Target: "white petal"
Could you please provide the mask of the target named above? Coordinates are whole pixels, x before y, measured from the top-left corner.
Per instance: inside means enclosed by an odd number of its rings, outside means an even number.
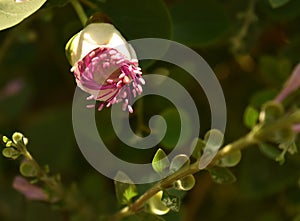
[[[133,49],[122,36],[118,30],[112,25],[107,23],[92,23],[87,26],[72,39],[72,47],[71,58],[73,65],[87,55],[91,51],[99,47],[104,46],[114,48],[117,50],[129,59],[136,58],[136,55]]]

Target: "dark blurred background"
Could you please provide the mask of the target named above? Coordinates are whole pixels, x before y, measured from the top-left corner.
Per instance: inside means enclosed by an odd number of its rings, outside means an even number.
[[[223,88],[227,104],[228,120],[225,138],[226,143],[233,141],[246,133],[248,129],[243,125],[243,111],[250,104],[258,109],[264,101],[274,97],[290,74],[293,68],[300,60],[300,0],[291,0],[283,6],[275,9],[271,7],[268,0],[249,0],[245,1],[229,0],[142,0],[81,0],[88,15],[101,11],[120,31],[127,40],[146,37],[166,38],[185,44],[198,52],[214,70]],[[113,181],[100,174],[87,163],[77,146],[72,129],[71,112],[73,94],[76,85],[64,52],[65,43],[83,27],[68,0],[49,0],[40,10],[16,26],[0,32],[0,133],[9,136],[16,131],[24,133],[29,139],[29,150],[41,165],[49,165],[52,173],[60,173],[67,187],[76,186],[81,195],[79,199],[92,205],[92,215],[86,212],[86,218],[80,220],[91,220],[93,216],[112,212],[119,208],[114,192]],[[196,174],[197,184],[184,198],[180,214],[173,212],[165,216],[166,220],[200,220],[215,221],[219,220],[300,221],[300,167],[299,154],[287,158],[287,162],[282,166],[262,155],[256,147],[243,151],[242,161],[233,170],[238,182],[228,185],[213,184],[206,172]],[[43,203],[29,201],[11,187],[13,178],[19,173],[17,162],[0,157],[0,220],[6,221],[69,220],[68,216],[53,206]],[[209,127],[209,108],[204,93],[189,75],[177,67],[161,62],[142,62],[143,73],[147,74],[167,71],[169,75],[186,87],[197,103],[201,120],[201,138]],[[124,150],[121,142],[117,139],[110,123],[110,110],[106,109],[96,115],[99,131],[106,143],[116,152],[125,157],[147,161],[151,160],[155,150],[140,153]],[[167,111],[172,105],[168,102],[151,96],[143,101],[145,123],[152,115]],[[178,136],[176,131],[161,143],[162,148],[170,149]],[[294,107],[300,103],[296,92],[286,104]],[[133,116],[131,121],[133,128],[137,121],[137,116]]]

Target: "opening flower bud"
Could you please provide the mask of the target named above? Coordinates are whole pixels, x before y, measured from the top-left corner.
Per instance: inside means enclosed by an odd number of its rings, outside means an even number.
[[[122,110],[127,110],[132,113],[133,112],[132,103],[133,98],[142,93],[142,86],[145,82],[142,76],[141,70],[138,66],[138,62],[135,51],[129,43],[125,40],[117,29],[113,25],[106,23],[94,23],[89,25],[70,39],[66,46],[66,53],[69,61],[72,66],[71,70],[75,77],[77,85],[84,91],[92,95],[87,99],[93,99],[102,102],[97,106],[98,110],[102,110],[105,106],[108,107],[116,103],[123,102]],[[89,107],[96,107],[93,105],[89,105]]]

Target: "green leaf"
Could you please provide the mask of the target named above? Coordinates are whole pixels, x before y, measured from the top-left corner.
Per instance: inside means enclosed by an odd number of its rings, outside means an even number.
[[[272,56],[268,55],[262,55],[259,60],[259,69],[263,78],[267,84],[277,86],[281,86],[284,81],[288,78],[292,70],[292,63],[289,58],[285,57]]]
[[[214,167],[210,169],[208,169],[208,170],[210,174],[213,181],[219,184],[230,184],[235,182],[236,181],[236,177],[234,175],[228,168],[220,167]]]
[[[3,156],[9,158],[14,159],[14,160],[18,158],[21,154],[19,151],[14,148],[10,147],[6,148],[4,148],[2,152]]]
[[[170,171],[174,172],[184,167],[185,167],[189,166],[190,162],[190,160],[188,156],[183,154],[180,154],[176,156],[172,159],[170,166]]]
[[[21,174],[25,177],[36,177],[38,175],[38,171],[37,169],[31,161],[23,161],[21,164],[19,169]]]
[[[259,146],[259,149],[264,155],[273,160],[276,160],[279,155],[280,157],[281,152],[276,146],[266,143],[261,143],[257,146]]]
[[[204,140],[206,143],[206,145],[203,154],[200,159],[199,169],[203,169],[212,161],[219,149],[222,145],[224,136],[222,132],[216,129],[210,129],[205,135]]]
[[[277,8],[282,6],[288,3],[290,0],[269,0],[269,2],[272,8]]]
[[[158,149],[152,161],[152,166],[155,171],[160,174],[163,175],[166,170],[169,166],[170,164],[169,159],[168,159],[166,154],[162,149]]]
[[[115,179],[116,180],[120,180],[123,182],[116,181],[114,182],[115,186],[115,190],[118,202],[123,205],[128,205],[131,201],[132,198],[138,195],[137,189],[135,185],[127,175],[123,172],[119,171],[116,176]]]
[[[46,1],[47,0],[36,0],[32,1],[24,0],[17,0],[19,1],[13,0],[1,0],[0,5],[0,30],[2,30],[13,26],[19,23],[26,18],[38,10]]]
[[[192,156],[197,159],[199,159],[201,156],[206,144],[203,140],[199,138],[195,138],[192,144],[192,146],[196,146],[195,147],[193,151]]]
[[[173,19],[174,27],[174,40],[189,46],[204,46],[213,43],[223,37],[230,28],[230,21],[228,17],[222,4],[214,0],[207,1],[191,0],[187,2],[183,1],[179,1],[173,5],[170,9],[171,14]]]
[[[281,104],[277,102],[269,101],[263,105],[262,110],[259,116],[259,118],[260,122],[269,123],[274,121],[275,120],[276,120],[282,116],[284,112],[284,108],[283,108],[282,104]]]
[[[252,128],[255,126],[258,120],[259,116],[259,112],[254,108],[250,106],[248,106],[245,111],[244,116],[244,123],[247,127],[251,129]]]
[[[176,181],[175,184],[175,188],[179,190],[187,191],[192,189],[194,186],[196,181],[195,180],[194,176],[192,175],[189,175],[185,176],[185,177],[181,179]]]
[[[235,151],[221,158],[217,161],[216,165],[220,167],[232,167],[237,165],[240,161],[242,156],[241,151],[237,150],[239,151]]]
[[[267,89],[265,90],[259,91],[253,94],[250,100],[250,105],[255,108],[257,109],[261,108],[262,105],[268,101],[272,100],[278,93],[278,91],[276,90]]]

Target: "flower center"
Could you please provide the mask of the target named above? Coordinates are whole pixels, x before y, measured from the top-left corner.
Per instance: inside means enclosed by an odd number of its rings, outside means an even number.
[[[141,69],[138,66],[137,60],[132,59],[130,60],[117,51],[116,49],[104,47],[99,47],[92,51],[76,64],[72,69],[77,80],[78,86],[85,91],[91,94],[90,99],[102,101],[97,110],[102,110],[104,106],[108,107],[115,103],[123,102],[123,110],[128,109],[132,114],[133,110],[131,106],[133,97],[142,93],[142,86],[145,82],[141,75],[142,75]]]

